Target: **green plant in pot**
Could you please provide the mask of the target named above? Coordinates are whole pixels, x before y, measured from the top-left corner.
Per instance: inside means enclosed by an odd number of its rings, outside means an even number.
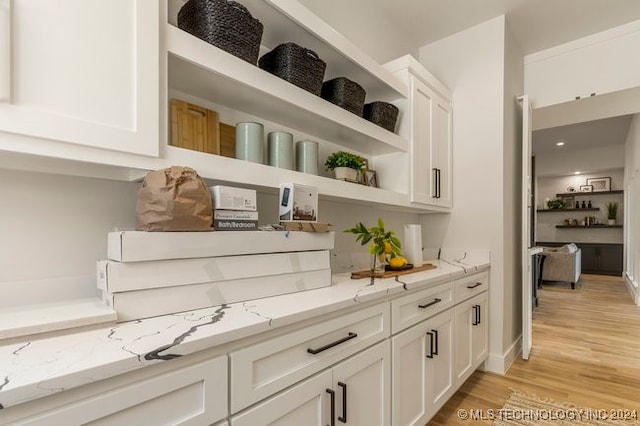
[[[608,224],[611,225],[615,225],[616,223],[618,208],[618,203],[616,202],[611,202],[606,204],[607,212],[608,216]]]
[[[336,179],[339,179],[357,182],[358,171],[363,169],[365,164],[365,160],[357,154],[341,151],[330,154],[325,162],[325,166],[327,170],[333,170]]]
[[[561,199],[555,199],[547,201],[547,208],[550,210],[560,209],[564,209],[566,206],[565,200]]]
[[[363,223],[359,222],[352,228],[343,230],[346,233],[351,233],[356,235],[356,241],[359,241],[363,246],[370,243],[369,252],[372,256],[371,265],[371,281],[369,285],[374,284],[375,277],[384,275],[384,267],[387,260],[392,259],[403,260],[406,266],[406,260],[402,255],[400,241],[391,230],[385,230],[385,226],[383,221],[380,217],[376,226],[368,228]],[[382,266],[377,269],[377,265]]]

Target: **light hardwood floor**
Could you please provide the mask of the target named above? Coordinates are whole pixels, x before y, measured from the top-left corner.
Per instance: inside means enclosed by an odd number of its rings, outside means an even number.
[[[583,275],[573,291],[567,283],[545,283],[544,288],[539,291],[539,306],[533,313],[533,347],[528,361],[516,360],[505,376],[477,371],[470,378],[427,425],[457,425],[490,424],[490,421],[463,421],[457,417],[457,409],[501,409],[513,389],[553,398],[558,401],[567,401],[579,406],[607,410],[620,408],[637,409],[640,417],[640,307],[635,306],[621,278],[592,275]]]

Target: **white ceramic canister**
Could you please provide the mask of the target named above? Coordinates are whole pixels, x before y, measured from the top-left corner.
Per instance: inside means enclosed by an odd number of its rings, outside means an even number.
[[[236,148],[235,155],[237,159],[258,163],[264,163],[264,128],[261,123],[251,122],[242,122],[240,123],[236,123]]]
[[[316,175],[318,174],[318,142],[307,140],[303,140],[296,143],[296,170],[300,172]]]
[[[407,259],[408,263],[413,264],[414,267],[419,267],[423,265],[422,240],[422,232],[420,224],[405,224],[404,229],[404,241],[402,241],[402,251]]]
[[[294,170],[293,143],[293,136],[291,133],[275,131],[277,132],[270,132],[268,136],[268,160],[269,165],[276,167],[290,170]]]

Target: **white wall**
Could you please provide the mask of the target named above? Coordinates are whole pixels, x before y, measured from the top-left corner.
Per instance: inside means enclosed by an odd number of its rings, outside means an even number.
[[[577,171],[583,172],[597,172],[620,168],[624,167],[625,157],[625,145],[613,145],[615,146],[598,147],[586,149],[572,150],[559,150],[552,152],[542,152],[535,155],[536,176],[567,175],[565,174]],[[534,144],[535,142],[535,132],[534,134]]]
[[[411,54],[416,57],[418,56],[417,47],[409,42],[410,38],[403,34],[403,29],[395,25],[377,7],[371,7],[364,1],[322,0],[300,0],[301,3],[381,64],[406,54]]]
[[[138,184],[0,169],[0,204],[1,208],[0,235],[2,243],[0,247],[0,307],[57,301],[96,295],[95,272],[95,261],[106,256],[106,234],[115,228],[133,229],[135,225],[135,200]]]
[[[511,75],[517,67],[516,50],[511,44],[507,49],[508,65],[505,61],[505,17],[501,16],[482,24],[421,48],[420,61],[453,91],[453,159],[454,211],[448,215],[430,215],[423,218],[423,246],[428,247],[441,247],[479,249],[489,249],[491,253],[490,296],[490,359],[502,359],[513,342],[509,342],[519,326],[520,317],[514,318],[516,308],[512,307],[519,281],[514,281],[514,265],[505,266],[505,259],[511,263],[514,240],[507,234],[519,233],[513,216],[513,206],[504,199],[516,194],[511,184],[505,184],[505,173],[514,174],[508,163],[517,152],[511,148],[505,150],[505,144],[513,143],[514,129],[505,124],[505,117],[512,119],[515,106],[510,103],[505,111],[504,101],[517,85],[517,78],[511,79]],[[509,87],[505,91],[505,73],[507,67],[509,75]],[[510,131],[505,139],[505,130]]]
[[[114,229],[135,229],[135,200],[139,184],[106,180],[7,170],[0,169],[0,208],[2,213],[0,223],[0,295],[0,307],[15,306],[96,296],[95,262],[106,257],[106,235]],[[319,220],[332,223],[336,232],[336,247],[332,254],[332,267],[336,273],[356,269],[367,269],[369,260],[367,248],[355,243],[354,235],[341,233],[359,221],[373,227],[379,216],[401,237],[405,223],[420,223],[419,215],[386,211],[371,207],[337,202],[321,201],[319,207]],[[259,194],[260,223],[273,223],[277,221],[277,197],[272,194]]]
[[[625,199],[627,202],[625,234],[625,275],[628,286],[635,298],[636,303],[640,305],[640,114],[636,114],[633,118],[630,127],[625,147],[625,166],[624,177]]]
[[[521,251],[522,240],[520,230],[522,225],[521,208],[522,187],[521,182],[522,167],[521,163],[522,153],[522,109],[517,99],[523,93],[524,81],[524,55],[520,47],[514,38],[507,22],[505,34],[504,95],[504,143],[503,172],[504,190],[503,207],[504,211],[503,220],[504,268],[504,320],[503,348],[506,349],[519,339],[522,332],[522,299],[521,272],[522,268]]]

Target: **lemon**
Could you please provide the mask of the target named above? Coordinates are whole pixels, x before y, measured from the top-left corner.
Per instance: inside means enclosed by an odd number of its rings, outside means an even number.
[[[384,246],[385,248],[384,252],[387,254],[390,254],[392,251],[392,247],[390,243],[388,242],[384,242]]]
[[[405,259],[401,257],[390,258],[389,263],[390,267],[395,268],[400,268],[406,265],[407,262],[406,259]]]

